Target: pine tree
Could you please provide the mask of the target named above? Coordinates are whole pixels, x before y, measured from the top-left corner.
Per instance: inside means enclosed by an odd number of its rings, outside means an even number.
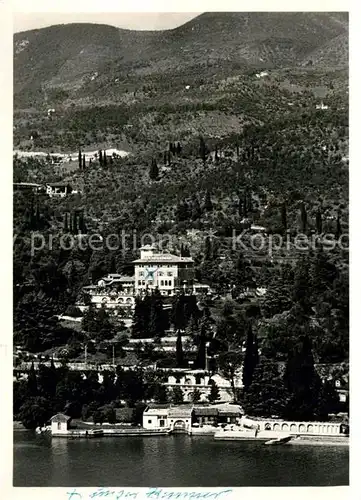
[[[183,403],[184,399],[184,396],[182,391],[180,387],[174,387],[170,395],[172,403],[177,404]]]
[[[182,368],[184,364],[184,359],[182,343],[182,337],[181,332],[182,331],[178,330],[176,345],[176,358],[177,366],[178,368]]]
[[[269,418],[275,415],[282,418],[284,414],[288,394],[284,384],[284,381],[276,363],[269,361],[263,361],[256,366],[253,375],[252,383],[244,394],[242,406],[246,414],[252,416],[256,416]]]
[[[196,220],[200,218],[202,214],[201,208],[197,197],[195,196],[194,196],[191,203],[191,216],[192,220]]]
[[[200,401],[201,397],[201,393],[199,389],[197,388],[195,388],[191,393],[191,398],[193,403],[196,403]]]
[[[156,160],[153,158],[152,157],[151,166],[149,172],[149,176],[151,180],[157,180],[159,175],[159,171]]]
[[[220,398],[219,388],[217,384],[212,380],[211,381],[212,383],[210,384],[211,390],[210,388],[210,392],[207,397],[207,398],[210,403],[213,403],[219,400]]]

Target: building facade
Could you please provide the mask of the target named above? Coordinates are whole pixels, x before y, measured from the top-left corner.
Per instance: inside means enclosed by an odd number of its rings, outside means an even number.
[[[140,248],[140,258],[134,261],[134,276],[124,276],[114,273],[106,276],[99,280],[97,284],[83,287],[83,293],[89,297],[88,301],[96,306],[114,310],[120,307],[134,309],[136,296],[157,290],[164,296],[172,296],[180,292],[187,294],[201,295],[210,293],[210,286],[195,282],[194,277],[194,260],[189,257],[182,257],[167,253],[156,253],[154,246],[147,245]]]
[[[183,290],[188,293],[193,293],[194,269],[194,262],[192,258],[188,257],[182,257],[167,253],[157,253],[153,246],[147,245],[140,248],[140,259],[134,260],[135,280],[135,290],[137,294],[158,289],[162,295],[167,295],[172,296],[178,291]]]
[[[192,401],[193,393],[195,389],[199,390],[201,396],[200,401],[207,402],[211,387],[214,383],[218,386],[220,399],[219,400],[223,402],[228,402],[233,400],[233,394],[230,381],[218,374],[212,375],[206,370],[172,369],[169,373],[168,369],[167,380],[164,384],[168,389],[174,389],[176,386],[182,390],[184,401]],[[243,388],[241,369],[235,378],[235,388],[239,389]]]

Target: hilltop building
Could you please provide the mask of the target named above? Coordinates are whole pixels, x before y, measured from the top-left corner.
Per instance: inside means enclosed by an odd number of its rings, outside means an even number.
[[[46,192],[49,196],[50,197],[65,197],[72,192],[72,188],[68,183],[58,182],[56,183],[48,183],[46,186]]]
[[[168,253],[157,253],[155,248],[149,244],[140,248],[140,258],[134,261],[134,276],[124,276],[113,273],[101,278],[96,285],[90,285],[83,287],[84,294],[88,296],[92,304],[99,308],[103,306],[109,309],[115,310],[120,307],[126,307],[133,311],[136,296],[158,289],[163,296],[173,296],[178,293],[193,294],[210,294],[210,286],[194,282],[194,260],[189,257],[182,257]]]

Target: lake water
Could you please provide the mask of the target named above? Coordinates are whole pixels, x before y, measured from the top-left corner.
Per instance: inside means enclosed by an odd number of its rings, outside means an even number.
[[[69,440],[62,438],[55,439],[25,431],[14,431],[14,486],[79,487],[108,486],[146,487],[155,486],[163,487],[268,486],[332,486],[349,484],[349,449],[345,446],[311,446],[307,445],[270,447],[257,443],[227,442],[214,441],[212,437],[204,436],[191,437],[184,435],[149,437],[130,437],[82,439]]]

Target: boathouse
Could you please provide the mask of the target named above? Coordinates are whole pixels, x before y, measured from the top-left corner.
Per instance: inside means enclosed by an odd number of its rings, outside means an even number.
[[[188,407],[171,407],[168,412],[168,416],[169,426],[172,432],[189,432],[191,428],[192,414],[193,408],[192,406]]]
[[[71,417],[61,413],[59,413],[55,415],[50,419],[51,423],[51,429],[52,435],[65,434],[67,434],[69,430],[70,426]]]
[[[168,414],[169,408],[165,407],[157,408],[147,407],[143,413],[143,428],[148,429],[152,429],[167,428],[169,427],[168,420]]]

